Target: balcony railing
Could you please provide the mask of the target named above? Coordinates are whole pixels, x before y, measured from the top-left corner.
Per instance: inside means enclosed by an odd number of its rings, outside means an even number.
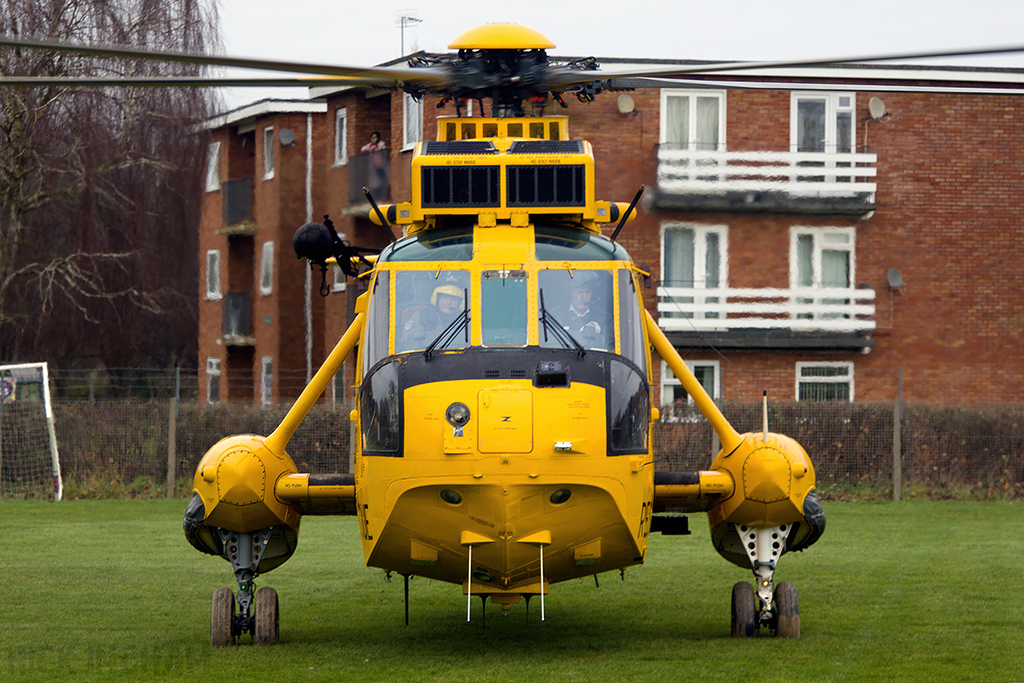
[[[389,150],[385,149],[371,152],[364,152],[349,158],[349,187],[348,198],[350,204],[359,204],[366,201],[362,190],[364,186],[369,189],[375,201],[379,203],[389,198],[390,182],[390,163]]]
[[[664,331],[759,330],[822,331],[848,333],[869,332],[875,328],[874,290],[854,288],[817,288],[809,287],[781,289],[658,287],[658,324]]]
[[[655,201],[658,208],[722,211],[770,211],[804,213],[858,214],[875,210],[875,183],[877,155],[868,153],[755,152],[697,151],[664,144],[659,147],[656,195]]]

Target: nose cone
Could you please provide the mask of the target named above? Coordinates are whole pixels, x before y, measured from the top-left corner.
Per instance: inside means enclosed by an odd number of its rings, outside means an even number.
[[[781,451],[772,445],[766,444],[753,449],[743,466],[744,495],[747,500],[764,503],[771,503],[788,499],[791,492],[792,471],[789,458]]]
[[[266,477],[265,467],[257,454],[247,448],[238,448],[225,455],[219,465],[217,475],[218,485],[221,502],[238,506],[253,505],[261,502],[264,498]]]

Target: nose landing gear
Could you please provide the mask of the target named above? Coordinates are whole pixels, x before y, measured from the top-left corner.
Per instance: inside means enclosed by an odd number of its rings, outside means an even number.
[[[753,587],[748,582],[739,582],[733,586],[731,615],[732,635],[739,638],[755,637],[760,626],[765,626],[772,630],[777,637],[796,638],[800,637],[800,626],[797,587],[791,582],[782,582],[775,588],[773,580],[776,563],[785,548],[785,542],[788,525],[774,528],[758,529],[740,525],[736,530],[742,540],[752,565],[757,585],[756,595]]]
[[[230,588],[219,588],[213,594],[211,612],[211,644],[215,647],[234,646],[238,637],[246,633],[251,634],[255,645],[276,645],[279,641],[279,606],[277,592],[272,588],[265,587],[256,591],[253,583],[262,553],[269,541],[272,531],[268,529],[250,533],[238,533],[218,529],[225,555],[232,565],[238,584],[237,598]]]

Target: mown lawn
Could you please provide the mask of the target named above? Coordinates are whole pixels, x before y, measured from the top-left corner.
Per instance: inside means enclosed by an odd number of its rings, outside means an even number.
[[[800,594],[802,639],[737,641],[728,636],[731,584],[750,575],[719,558],[710,546],[704,516],[693,516],[691,537],[653,537],[646,566],[618,573],[556,585],[546,600],[546,622],[539,622],[539,601],[514,606],[508,619],[490,605],[484,627],[479,600],[473,602],[473,622],[465,623],[465,600],[459,588],[422,579],[411,581],[411,625],[404,626],[402,577],[387,584],[380,571],[364,568],[354,519],[306,518],[294,559],[257,582],[277,588],[281,603],[281,645],[264,649],[247,644],[216,651],[209,646],[209,607],[214,588],[234,585],[228,563],[193,551],[179,528],[185,500],[42,503],[17,501],[0,502],[0,681],[286,680],[291,681],[678,681],[696,677],[703,681],[1024,681],[1024,571],[1024,504],[1009,502],[827,503],[828,527],[824,538],[809,551],[785,556],[776,579],[796,581]]]

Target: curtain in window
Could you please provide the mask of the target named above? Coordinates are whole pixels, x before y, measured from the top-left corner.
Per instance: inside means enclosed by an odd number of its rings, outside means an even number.
[[[674,145],[685,147],[689,145],[689,128],[690,98],[686,96],[671,96],[666,99],[666,121],[665,142]]]
[[[669,287],[694,287],[695,242],[695,231],[688,228],[665,230],[664,241],[664,271],[665,285]],[[671,303],[693,303],[693,297],[667,297],[666,302]],[[665,311],[665,317],[692,318],[692,313],[686,313],[678,311]]]

